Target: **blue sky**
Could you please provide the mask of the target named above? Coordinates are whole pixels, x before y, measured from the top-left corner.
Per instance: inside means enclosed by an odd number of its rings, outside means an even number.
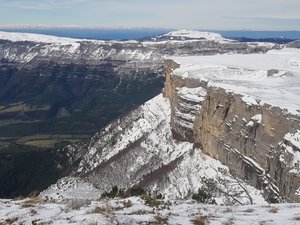
[[[198,29],[239,30],[243,29],[248,30],[300,30],[300,0],[253,0],[249,1],[243,0],[0,0],[0,25],[10,26],[17,25],[38,25],[59,26],[68,25],[100,27],[138,27],[161,28],[185,28]]]

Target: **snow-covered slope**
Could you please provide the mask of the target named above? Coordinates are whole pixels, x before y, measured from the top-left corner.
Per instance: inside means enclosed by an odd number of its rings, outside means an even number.
[[[196,79],[208,81],[210,86],[221,87],[229,91],[245,95],[245,100],[251,104],[269,104],[283,108],[295,114],[299,114],[300,106],[299,98],[300,92],[299,88],[300,84],[300,49],[286,48],[282,50],[272,50],[264,54],[242,54],[222,55],[206,56],[178,57],[172,58],[182,66],[173,73],[187,79]]]
[[[40,196],[47,196],[47,198],[55,199],[58,200],[75,199],[90,200],[94,200],[98,199],[101,195],[101,194],[100,190],[96,188],[89,182],[78,177],[64,177],[48,188],[40,193]]]
[[[227,197],[234,194],[241,204],[246,204],[252,202],[243,188],[245,187],[250,194],[252,201],[257,204],[265,202],[261,192],[237,179],[228,172],[228,168],[210,157],[203,154],[200,149],[195,147],[192,143],[179,141],[173,138],[170,123],[171,110],[169,101],[161,94],[127,115],[111,124],[95,135],[87,145],[70,147],[67,149],[79,166],[73,174],[87,179],[101,192],[110,190],[115,184],[120,188],[128,189],[133,186],[140,186],[152,192],[162,193],[167,199],[186,198],[190,198],[192,193],[196,192],[204,183],[204,179],[214,179],[219,189],[224,191],[215,193],[214,199],[220,204],[232,202],[233,204],[238,203],[234,200]],[[63,185],[54,185],[42,193],[43,196],[54,196],[53,193],[57,193],[57,196],[64,196],[66,189],[61,190],[57,187]],[[58,182],[71,184],[70,189],[76,191],[72,184],[68,180]],[[64,197],[68,198],[69,194]]]
[[[156,208],[151,207],[145,203],[143,199],[135,197],[124,199],[89,201],[77,200],[61,202],[36,198],[21,200],[0,200],[0,224],[62,224],[89,225],[93,224],[106,225],[117,224],[121,225],[156,224],[185,225],[202,224],[220,225],[224,224],[253,225],[269,224],[276,225],[296,225],[300,223],[299,204],[289,204],[267,205],[257,206],[259,205],[237,206],[239,207],[227,206],[204,205],[189,201],[181,201],[161,202],[161,205]]]

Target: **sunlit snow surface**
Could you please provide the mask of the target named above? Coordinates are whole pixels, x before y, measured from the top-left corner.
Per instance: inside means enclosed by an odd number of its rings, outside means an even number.
[[[156,224],[185,225],[201,224],[222,225],[226,224],[251,225],[271,224],[274,225],[295,225],[300,223],[299,204],[289,204],[267,205],[263,206],[251,205],[234,207],[232,206],[221,206],[197,204],[191,201],[172,201],[170,205],[166,207],[153,208],[146,205],[142,199],[137,197],[133,197],[126,199],[105,200],[97,201],[75,201],[55,202],[43,199],[7,200],[0,200],[0,224],[67,224],[86,225],[97,224],[102,225],[121,224],[119,225]],[[198,223],[194,222],[198,220]]]
[[[285,48],[281,50],[272,50],[264,54],[233,54],[206,56],[172,57],[172,59],[182,66],[174,71],[174,74],[186,78],[196,78],[202,80],[208,81],[209,86],[213,86],[220,87],[233,92],[244,95],[243,100],[250,104],[265,104],[265,103],[287,109],[290,113],[299,114],[300,106],[299,95],[300,97],[300,49]]]

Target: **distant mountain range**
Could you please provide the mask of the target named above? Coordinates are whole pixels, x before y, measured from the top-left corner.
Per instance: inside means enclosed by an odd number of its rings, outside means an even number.
[[[0,26],[1,31],[42,34],[59,36],[62,37],[81,38],[94,39],[117,40],[125,40],[136,39],[134,40],[142,39],[147,36],[155,36],[164,34],[172,31],[174,29],[152,28],[117,28],[113,29],[107,28],[102,28],[92,27],[88,28],[72,26],[66,27],[50,27],[40,26],[36,27],[26,26],[18,26],[14,27]],[[226,31],[218,30],[209,30],[209,32],[218,33],[224,37],[231,38],[243,38],[267,40],[278,39],[286,39],[293,40],[300,39],[300,31],[258,31],[236,30],[231,30]]]

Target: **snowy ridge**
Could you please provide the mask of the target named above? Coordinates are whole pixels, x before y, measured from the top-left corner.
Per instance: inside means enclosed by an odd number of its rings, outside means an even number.
[[[85,156],[79,167],[78,171],[81,172],[86,171],[84,172],[90,171],[120,152],[133,142],[141,138],[145,133],[149,133],[166,119],[170,117],[170,114],[168,113],[169,103],[166,99],[162,98],[162,95],[160,95],[147,102],[141,106],[140,110],[144,112],[143,117],[136,120],[132,123],[130,127],[127,127],[126,120],[124,124],[119,124],[121,125],[116,127],[120,121],[119,119],[115,125],[110,125],[107,127],[100,133],[97,135],[100,137],[96,143],[90,144],[89,148],[89,152]],[[118,139],[123,141],[118,141],[112,146],[105,144],[112,140],[116,134],[117,130]],[[96,150],[101,148],[101,152]],[[88,164],[84,166],[85,162]]]
[[[228,91],[246,96],[243,99],[250,104],[268,104],[286,109],[291,113],[299,115],[300,105],[298,98],[300,94],[299,88],[300,84],[300,49],[285,48],[281,50],[272,50],[264,54],[231,54],[208,56],[174,57],[173,60],[182,66],[175,70],[173,74],[186,78],[192,78],[207,81],[209,86],[221,87]]]
[[[13,42],[28,41],[32,42],[51,43],[58,43],[67,45],[74,44],[74,42],[83,41],[82,39],[74,39],[70,38],[53,36],[40,34],[25,33],[9,32],[0,31],[0,39],[4,40],[8,40]]]
[[[8,40],[14,42],[21,42],[26,41],[30,42],[43,43],[48,43],[64,45],[70,45],[82,42],[88,42],[97,44],[110,43],[138,43],[137,41],[133,40],[123,41],[119,41],[111,40],[109,41],[92,39],[85,39],[73,38],[63,37],[48,35],[40,34],[28,33],[10,32],[0,31],[0,40]]]

